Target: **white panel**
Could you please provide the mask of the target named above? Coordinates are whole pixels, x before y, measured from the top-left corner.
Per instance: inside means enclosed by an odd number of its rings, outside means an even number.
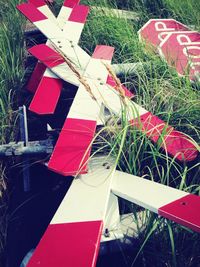
[[[104,231],[106,228],[110,231],[115,230],[117,230],[120,224],[119,206],[118,203],[118,197],[112,193],[110,193],[110,195],[107,209],[106,214],[106,216],[104,226]]]
[[[57,79],[61,79],[49,69],[47,68],[44,73],[44,76],[47,77]]]
[[[62,63],[64,64],[61,64],[55,67],[51,68],[52,69],[50,70],[58,76],[65,81],[70,83],[76,86],[79,86],[80,83],[77,77],[71,69],[69,69],[68,65],[66,63]]]
[[[84,75],[86,78],[90,78],[92,83],[93,79],[97,78],[96,85],[93,89],[94,95],[100,100],[99,104],[103,102],[106,107],[108,108],[117,115],[121,117],[122,107],[122,101],[119,96],[119,93],[114,89],[110,86],[109,86],[104,82],[106,81],[108,72],[107,71],[105,65],[110,65],[110,61],[104,60],[99,60],[92,58],[89,65],[88,64],[87,69]],[[129,120],[138,117],[148,112],[143,108],[135,103],[131,101],[127,98],[125,98],[128,113],[127,118]],[[90,83],[89,81],[88,79],[88,83]]]
[[[98,79],[100,84],[100,82],[106,83],[107,78],[108,74],[108,72],[105,65],[106,65],[110,66],[111,62],[110,60],[105,60],[93,58],[91,58],[90,62],[87,67],[87,68],[84,73],[84,77],[87,78],[93,79]]]
[[[95,98],[96,100],[92,99],[91,95],[87,92],[85,87],[82,85],[80,85],[70,110],[68,117],[73,118],[78,118],[83,119],[94,120],[98,121],[102,118],[99,118],[100,113],[103,100],[102,96],[102,92],[106,90],[107,90],[105,83],[107,78],[108,73],[106,68],[102,61],[102,60],[91,58],[86,70],[84,73],[84,77],[91,90],[92,94]],[[106,65],[110,63],[110,61],[105,61]]]
[[[105,163],[109,163],[113,167],[113,161],[105,156],[101,158],[95,158],[90,160],[89,166],[89,170],[88,174],[82,175],[77,179],[74,180],[71,186],[58,209],[53,218],[50,224],[77,222],[91,221],[98,220],[104,220],[105,218],[110,193],[110,189],[114,168],[107,169],[108,164],[105,167]]]
[[[75,44],[72,45],[67,38],[67,36],[64,36],[62,31],[54,24],[48,19],[44,20],[35,22],[36,27],[57,47],[58,47],[61,52],[75,63],[77,64],[77,68],[79,68],[83,70],[85,69],[90,59],[90,57],[82,48]]]
[[[103,100],[105,106],[118,116],[121,116],[122,108],[124,104],[121,97],[120,97],[118,92],[110,86],[106,85],[104,87],[103,85],[101,89],[99,86],[100,94],[101,92],[101,97]],[[124,99],[126,107],[127,116],[127,120],[130,120],[149,112],[134,102],[129,99],[130,98],[125,97]]]
[[[62,29],[64,26],[70,15],[72,11],[72,8],[67,7],[63,5],[60,10],[58,15],[57,18],[54,15],[50,9],[47,5],[44,5],[38,8],[38,10],[42,13],[54,23],[60,27]]]
[[[89,84],[93,94],[97,100],[99,105],[99,113],[100,111],[101,102],[114,113],[118,116],[121,116],[122,108],[122,102],[117,91],[111,87],[104,83],[104,80],[107,76],[107,72],[104,66],[100,60],[95,59],[91,59],[91,60],[83,77],[86,79],[87,84]],[[84,104],[81,104],[81,101],[86,104],[86,99],[88,93],[84,93],[85,87],[81,86],[82,90],[84,90],[77,94],[73,103],[74,109],[72,105],[73,111],[73,116],[72,114],[69,116],[83,118],[88,119],[97,118],[95,112],[93,116],[91,113],[87,111],[92,110],[92,106],[89,106],[89,103],[93,103],[95,102],[88,99],[88,105],[84,110]],[[79,87],[79,81],[72,71],[68,68],[66,62],[51,69],[54,73],[64,80],[73,84]],[[127,98],[125,98],[127,109],[128,114],[126,119],[131,120],[148,112],[143,108],[137,104],[131,101]],[[88,76],[95,77],[97,74],[97,79],[89,79]],[[89,71],[93,73],[89,75]],[[96,106],[93,111],[96,110]],[[101,71],[98,72],[99,68]],[[81,117],[81,113],[83,114]]]
[[[42,13],[53,22],[53,23],[58,24],[58,22],[56,18],[50,9],[47,5],[44,5],[38,8],[38,10]]]
[[[80,85],[78,89],[77,93],[74,99],[68,115],[68,118],[77,118],[82,119],[98,121],[98,116],[101,108],[101,104],[100,106],[97,101],[93,100],[89,93],[88,93],[83,85]]]
[[[112,192],[118,196],[139,205],[152,211],[158,213],[159,208],[176,200],[189,194],[188,193],[154,182],[149,180],[118,171],[116,171],[113,179],[112,188]]]
[[[84,77],[91,90],[92,94],[92,96],[86,90],[85,86],[81,84],[78,90],[74,100],[71,107],[70,111],[68,115],[69,118],[76,118],[83,119],[94,120],[96,121],[100,119],[99,116],[100,113],[103,100],[101,93],[102,92],[106,90],[107,90],[105,84],[100,84],[102,83],[102,81],[105,83],[107,76],[107,71],[105,67],[99,59],[93,59],[93,57],[90,61],[84,74]],[[99,80],[94,78],[96,77],[94,76],[99,77]],[[93,79],[88,79],[88,77],[93,77]],[[94,96],[96,100],[92,99],[92,97],[93,96]]]
[[[78,43],[83,29],[84,25],[85,24],[71,21],[66,21],[65,25],[63,29],[63,33],[66,37],[68,39],[74,42],[74,43]]]
[[[66,7],[67,6],[62,6],[62,7],[57,18],[58,24],[61,29],[65,27],[64,26],[70,15],[72,11],[72,8]]]
[[[102,100],[101,100],[108,109],[112,111],[112,112],[118,116],[121,116],[122,106],[122,104],[119,95],[116,90],[109,86],[105,84],[104,86],[100,86],[98,87],[99,95],[100,95],[99,98],[101,97]]]
[[[61,8],[57,18],[54,15],[48,7],[49,6],[43,6],[38,8],[41,12],[55,23],[61,29],[63,29],[64,26],[72,11],[72,8],[66,7],[63,5]],[[44,74],[44,76],[54,78],[58,78],[57,75],[56,75],[48,69],[47,69]],[[49,46],[51,46],[51,41],[47,40],[46,44]],[[74,35],[77,36],[77,34]]]
[[[47,38],[51,39],[55,38],[59,38],[62,39],[63,37],[63,32],[59,29],[57,25],[53,23],[50,19],[45,19],[43,20],[42,20],[34,22],[34,24]]]
[[[55,25],[46,20],[42,20],[44,21],[37,22],[36,25],[57,47],[59,42],[60,49],[70,60],[76,64],[75,69],[82,75],[83,71],[85,70],[89,60],[90,56],[83,50],[78,46],[74,44],[73,45],[68,41],[63,38],[63,32],[58,29]],[[99,90],[96,88],[92,88],[97,90],[101,96],[104,100],[105,105],[118,115],[121,113],[121,102],[119,97],[117,93],[110,89],[104,90]],[[96,77],[100,76],[99,83],[100,85],[108,73],[104,71],[105,67],[101,61],[92,59],[95,63],[88,66],[84,76]],[[66,64],[62,64],[53,68],[52,71],[66,81],[78,86],[79,82],[72,71],[70,71]],[[128,119],[131,119],[137,117],[137,115],[144,115],[147,111],[135,103],[134,106],[127,98],[126,100],[130,111],[129,114]],[[96,87],[99,86],[97,83]],[[102,75],[104,76],[102,80]],[[132,111],[137,110],[134,112]]]

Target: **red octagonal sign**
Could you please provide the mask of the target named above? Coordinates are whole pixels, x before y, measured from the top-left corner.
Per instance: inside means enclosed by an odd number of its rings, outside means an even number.
[[[200,68],[200,33],[193,31],[172,32],[166,37],[164,41],[161,42],[159,49],[160,54],[164,57],[168,64],[176,68],[177,72],[181,75],[188,75],[191,80],[195,81],[199,80]]]
[[[169,33],[175,31],[189,31],[190,29],[186,26],[179,22],[173,19],[150,19],[138,32],[140,39],[144,40],[146,43],[146,44],[151,46],[155,48],[157,48],[160,43],[165,40]]]

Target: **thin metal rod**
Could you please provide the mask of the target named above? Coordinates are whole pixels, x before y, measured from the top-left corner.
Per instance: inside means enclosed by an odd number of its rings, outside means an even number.
[[[123,76],[129,74],[129,75],[132,74],[136,73],[136,72],[144,66],[144,63],[140,62],[135,62],[137,63],[129,63],[119,64],[115,64],[111,65],[112,70],[114,71],[117,76]]]
[[[19,108],[20,118],[20,129],[21,139],[24,143],[24,146],[28,146],[28,133],[27,118],[26,107],[24,106]],[[30,177],[29,164],[29,160],[27,157],[23,162],[23,180],[24,190],[25,192],[29,192],[30,190]]]
[[[91,9],[95,11],[98,11],[98,14],[102,16],[104,15],[109,16],[116,16],[120,18],[131,20],[138,20],[139,18],[139,14],[136,12],[132,11],[124,10],[109,8],[98,6],[91,6]]]

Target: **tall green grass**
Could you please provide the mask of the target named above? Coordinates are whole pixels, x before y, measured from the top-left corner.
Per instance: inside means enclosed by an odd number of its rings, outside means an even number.
[[[189,192],[199,195],[200,191],[199,180],[200,166],[198,162],[190,165],[178,162],[167,154],[160,151],[159,147],[152,143],[143,133],[129,125],[127,120],[123,115],[120,126],[118,121],[113,119],[107,123],[104,129],[101,129],[101,133],[95,143],[102,147],[102,153],[106,151],[114,156],[118,161],[118,169],[138,176],[142,179],[148,179],[154,181]],[[128,203],[124,203],[134,215],[134,221],[137,226],[137,235],[140,246],[132,262],[131,266],[142,266],[137,264],[143,262],[145,266],[195,266],[194,263],[198,262],[200,250],[197,245],[200,241],[200,236],[187,229],[165,219],[161,218],[147,210],[143,210],[143,217],[139,219],[140,213],[137,212],[142,209],[133,204]],[[187,241],[181,243],[180,240]]]
[[[12,115],[12,104],[13,100],[14,91],[18,89],[21,85],[24,73],[24,50],[23,29],[22,25],[24,21],[16,9],[16,4],[20,2],[12,0],[9,4],[6,4],[2,1],[0,1],[1,6],[3,7],[0,12],[1,23],[0,26],[0,84],[0,111],[1,133],[1,143],[9,140],[7,131],[11,127]]]
[[[195,145],[199,148],[200,126],[199,117],[200,113],[199,92],[199,86],[193,84],[186,78],[180,78],[174,70],[166,65],[157,55],[149,54],[138,40],[137,32],[141,26],[151,18],[172,17],[199,30],[198,2],[194,1],[126,1],[87,1],[82,2],[92,5],[123,8],[139,12],[140,21],[130,21],[113,16],[105,16],[93,10],[89,17],[81,39],[81,45],[91,53],[96,44],[105,44],[114,46],[117,50],[114,59],[114,63],[138,62],[143,63],[143,67],[138,68],[132,75],[126,75],[121,79],[135,94],[134,100],[141,105],[177,129],[191,136]],[[118,158],[118,168],[123,171],[189,192],[200,195],[199,176],[200,166],[198,161],[188,164],[179,162],[162,151],[159,146],[155,145],[140,131],[130,127],[125,117],[121,117],[121,127],[116,120],[110,120],[98,138],[97,144],[102,146],[103,151],[108,151]],[[138,206],[127,204],[135,214],[135,220],[138,225],[138,232],[140,247],[131,265],[136,266],[142,260],[144,266],[196,266],[199,261],[200,249],[197,245],[200,241],[199,235],[174,223],[159,217],[148,211],[144,211],[143,228],[139,228],[138,212]]]
[[[13,124],[16,105],[13,104],[16,100],[15,92],[20,88],[24,74],[24,46],[22,26],[24,21],[15,7],[18,2],[20,1],[14,0],[7,2],[0,0],[1,9],[0,10],[0,144],[4,144],[13,140]],[[7,190],[7,176],[9,169],[5,164],[1,164],[0,167],[0,265],[5,267],[5,255],[4,250],[6,245],[7,229],[7,222],[8,216],[7,212],[8,204],[8,198],[9,194]]]

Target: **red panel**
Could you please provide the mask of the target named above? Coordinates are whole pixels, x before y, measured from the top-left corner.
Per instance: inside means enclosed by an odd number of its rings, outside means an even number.
[[[51,48],[44,44],[39,44],[41,45],[37,45],[27,50],[39,60],[43,62],[48,68],[51,68],[61,64],[65,62],[65,61],[62,56]]]
[[[61,79],[52,78],[48,77],[43,77],[40,83],[29,107],[29,110],[39,114],[53,114],[55,110],[63,85]]]
[[[166,148],[167,152],[173,156],[176,156],[177,159],[181,161],[183,160],[188,161],[194,160],[197,156],[198,152],[196,148],[190,141],[187,136],[180,132],[174,130],[173,127],[169,126],[165,129],[166,125],[166,123],[160,119],[149,112],[145,113],[147,114],[142,115],[139,119],[133,120],[131,122],[133,125],[145,132],[148,137],[154,142],[157,142],[161,135],[163,131],[164,133],[163,138],[164,140],[162,145],[161,145],[165,150]]]
[[[43,63],[39,62],[37,62],[37,63],[34,70],[33,71],[30,78],[26,88],[27,88],[27,90],[33,93],[35,93],[36,90],[44,73],[46,69],[46,67]]]
[[[24,4],[17,5],[17,9],[28,19],[32,22],[35,22],[47,19],[47,17],[36,8],[33,4],[29,3],[22,3]]]
[[[72,8],[76,5],[79,4],[80,0],[65,0],[63,4],[63,6],[67,7]]]
[[[176,155],[176,158],[181,161],[190,161],[194,160],[197,156],[198,155],[198,151],[196,147],[192,144],[189,138],[183,133],[173,130],[171,133],[166,136],[165,137],[165,141],[167,149],[167,150],[170,154],[174,156]]]
[[[92,56],[92,58],[107,60],[112,60],[112,59],[114,52],[114,47],[102,45],[97,45]]]
[[[200,232],[200,197],[195,195],[190,194],[186,196],[168,204],[158,209],[158,214],[164,217],[174,221],[189,228],[190,228],[195,231]]]
[[[27,267],[34,267],[38,266],[43,267],[95,267],[98,255],[103,223],[102,221],[88,221],[90,222],[85,222],[69,223],[49,225],[45,233],[35,251]]]
[[[148,43],[149,43],[155,47],[157,48],[161,41],[161,39],[159,39],[159,35],[160,33],[160,37],[164,38],[169,32],[176,31],[186,31],[190,29],[186,27],[186,26],[180,23],[175,20],[171,19],[167,20],[158,19],[156,20],[152,20],[147,23],[147,25],[143,26],[144,27],[140,30],[140,34],[142,38],[143,39]],[[164,36],[163,33],[166,33]]]
[[[140,119],[132,120],[131,122],[133,125],[145,132],[146,132],[146,135],[151,138],[152,141],[157,142],[161,135],[163,130],[166,126],[165,122],[160,119],[156,116],[149,112],[148,112],[143,115],[138,118]],[[165,130],[167,131],[168,129],[168,131],[172,129],[173,128],[169,127]]]
[[[56,172],[66,176],[72,175],[73,176],[79,173],[87,173],[87,162],[90,155],[90,151],[89,147],[95,134],[96,126],[96,121],[92,121],[79,119],[75,119],[67,118],[62,129],[50,160],[48,166],[48,168]]]
[[[40,7],[46,5],[45,1],[43,0],[29,0],[28,2],[32,4],[37,7]]]
[[[108,75],[106,83],[115,89],[116,85],[116,83],[113,78],[112,76]],[[131,98],[134,96],[129,90],[130,89],[127,89],[123,84],[122,86],[122,90],[123,88],[126,97]]]
[[[76,5],[73,9],[71,15],[70,14],[69,21],[71,21],[76,22],[84,24],[85,23],[89,12],[89,8],[88,6],[80,5]]]
[[[195,74],[196,76],[195,72],[200,73],[200,38],[200,33],[196,32],[181,32],[177,33],[172,33],[165,43],[162,45],[161,49],[168,64],[176,68],[177,72],[181,75],[187,75],[189,72],[189,76],[191,80],[195,80],[196,79]],[[191,67],[189,69],[189,63]]]

